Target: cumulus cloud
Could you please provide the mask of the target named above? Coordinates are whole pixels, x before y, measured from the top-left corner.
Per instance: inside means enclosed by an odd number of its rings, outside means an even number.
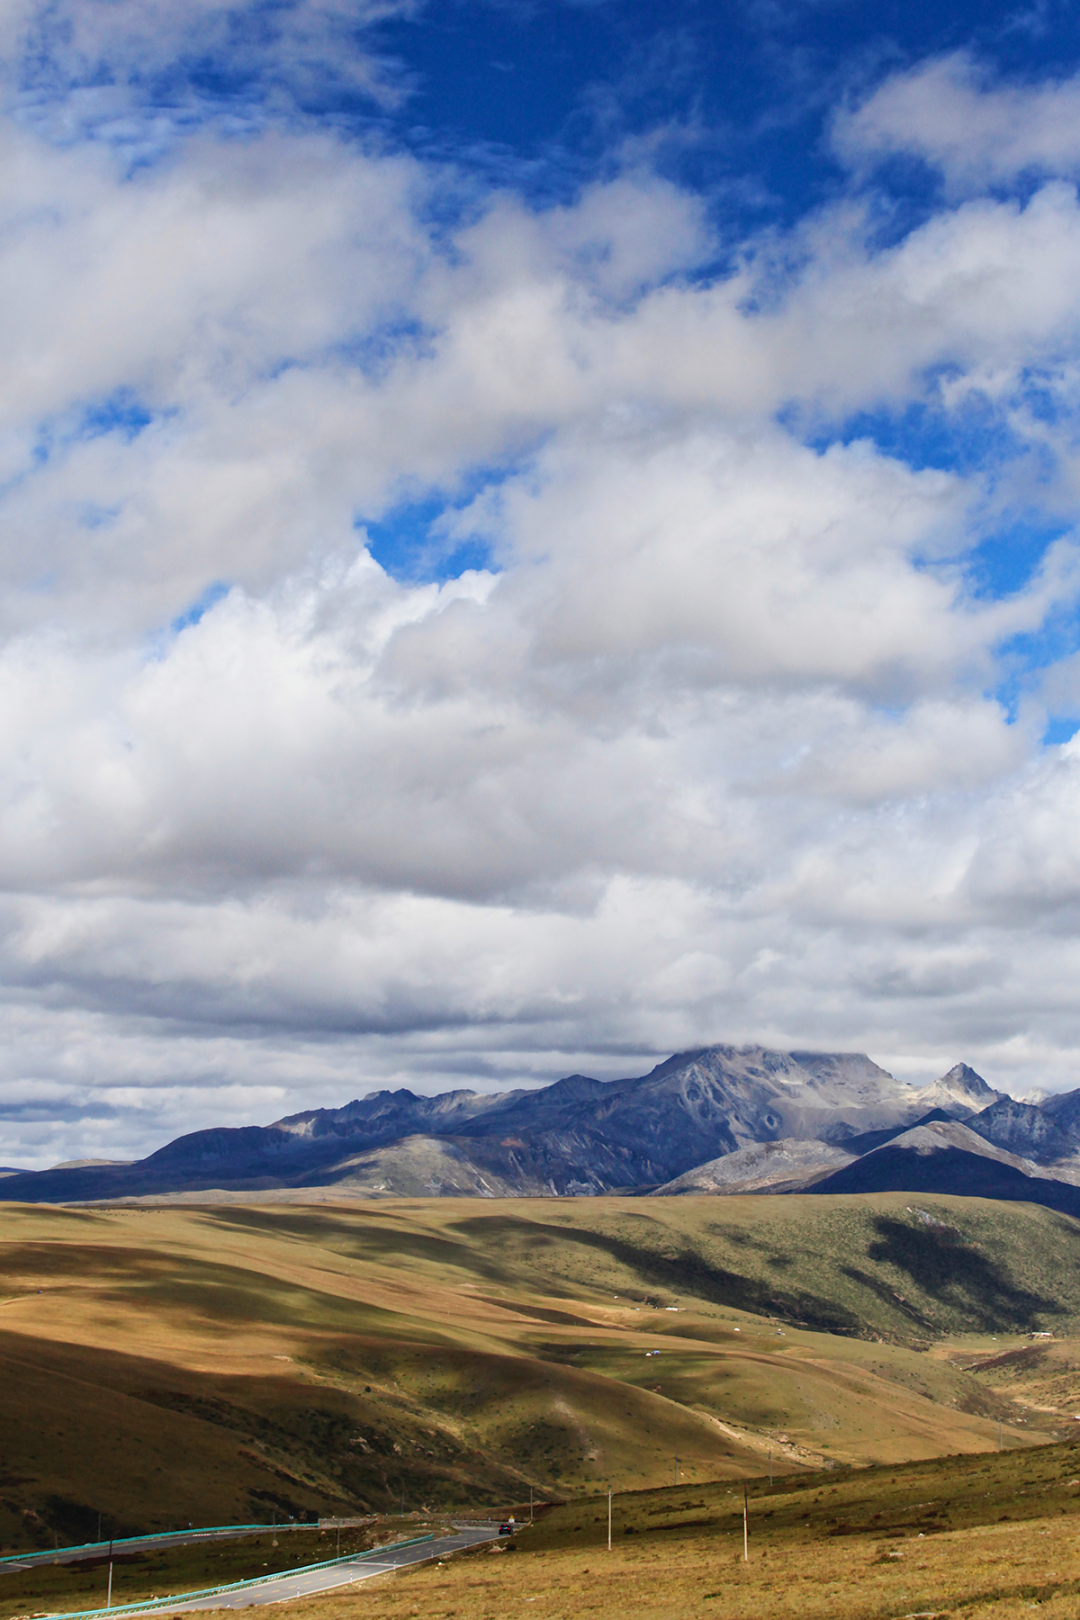
[[[929,1073],[964,1055],[1002,1082],[1067,1085],[1080,1041],[1073,1006],[1077,748],[1041,745],[1048,706],[1072,703],[1079,564],[1074,528],[1080,217],[1064,148],[1020,163],[1046,176],[1024,199],[970,193],[1003,91],[954,60],[890,82],[838,127],[838,140],[880,152],[909,125],[946,146],[910,109],[969,95],[980,113],[955,125],[967,190],[887,249],[876,247],[864,198],[834,201],[783,233],[748,234],[718,273],[719,241],[701,197],[630,167],[551,207],[504,190],[440,218],[450,169],[288,122],[234,139],[210,127],[135,168],[115,142],[57,141],[19,117],[0,122],[0,322],[8,364],[0,381],[0,1018],[8,1161],[140,1150],[191,1124],[264,1119],[383,1083],[478,1083],[629,1072],[671,1049],[718,1038],[863,1048]],[[125,4],[72,11],[68,80],[107,60],[134,82],[237,24],[242,7],[154,8]],[[994,452],[935,466],[877,441],[871,419],[920,408],[949,431],[976,397],[994,430]],[[1027,568],[989,590],[979,558],[1033,502],[1046,531]],[[392,568],[379,536],[404,521],[420,556],[470,555],[454,579]],[[311,6],[273,12],[277,35],[351,28],[357,13]],[[28,7],[8,46],[23,61],[40,18]]]
[[[962,51],[924,62],[887,79],[866,99],[836,118],[833,137],[838,153],[856,168],[899,153],[917,156],[941,171],[950,187],[965,190],[1013,182],[1020,174],[1072,176],[1080,169],[1080,80],[1068,78],[1033,84],[1002,83],[972,56]]]

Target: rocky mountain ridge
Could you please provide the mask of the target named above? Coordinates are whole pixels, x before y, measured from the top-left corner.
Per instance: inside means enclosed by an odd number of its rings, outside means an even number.
[[[967,1064],[958,1064],[930,1086],[911,1087],[860,1053],[780,1052],[757,1045],[716,1045],[672,1056],[645,1075],[607,1082],[577,1073],[544,1087],[493,1094],[461,1090],[420,1097],[407,1090],[371,1092],[342,1106],[294,1113],[264,1127],[217,1128],[193,1132],[130,1164],[76,1164],[2,1178],[0,1199],[35,1202],[285,1193],[430,1196],[596,1195],[606,1192],[721,1193],[822,1188],[891,1144],[895,1151],[869,1168],[875,1176],[912,1162],[916,1134],[938,1122],[965,1124],[964,1153],[981,1140],[996,1164],[1045,1181],[1080,1173],[1080,1097],[1050,1098],[1042,1105],[1021,1104],[992,1087]]]

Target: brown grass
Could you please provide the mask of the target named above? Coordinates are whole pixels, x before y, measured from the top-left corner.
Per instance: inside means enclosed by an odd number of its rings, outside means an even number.
[[[0,1212],[0,1415],[5,1442],[0,1483],[0,1536],[8,1546],[89,1540],[101,1512],[105,1533],[394,1507],[404,1489],[408,1506],[426,1510],[543,1496],[577,1496],[612,1480],[622,1488],[657,1486],[670,1479],[675,1453],[689,1481],[763,1475],[770,1456],[785,1470],[991,1450],[1001,1421],[1006,1447],[1067,1433],[1080,1393],[1068,1337],[1041,1361],[1028,1355],[1027,1328],[1080,1329],[1080,1226],[1044,1210],[963,1200],[880,1198],[486,1200],[389,1201],[318,1206],[60,1210],[6,1205]]]
[[[562,1620],[593,1614],[602,1620],[685,1620],[698,1616],[734,1620],[760,1620],[772,1614],[804,1620],[892,1620],[900,1616],[962,1614],[1004,1620],[1039,1612],[1074,1620],[1080,1600],[1080,1484],[1072,1470],[1080,1465],[1080,1447],[1072,1445],[985,1459],[945,1459],[911,1468],[825,1475],[751,1492],[749,1561],[743,1562],[742,1490],[726,1484],[615,1497],[613,1549],[608,1549],[606,1499],[570,1504],[515,1538],[516,1547],[494,1548],[366,1583],[352,1590],[279,1608],[284,1620],[412,1620],[500,1620],[518,1613]]]

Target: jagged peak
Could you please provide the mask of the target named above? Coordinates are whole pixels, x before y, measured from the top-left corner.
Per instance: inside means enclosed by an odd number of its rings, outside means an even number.
[[[991,1092],[994,1088],[966,1062],[958,1062],[942,1078],[942,1083],[964,1088],[978,1094]]]

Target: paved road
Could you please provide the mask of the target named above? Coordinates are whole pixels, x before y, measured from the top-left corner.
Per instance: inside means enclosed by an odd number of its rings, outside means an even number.
[[[415,1564],[437,1559],[472,1546],[498,1539],[498,1525],[493,1523],[458,1528],[454,1534],[397,1549],[391,1546],[377,1554],[322,1568],[313,1568],[268,1579],[259,1585],[212,1596],[193,1598],[185,1602],[164,1600],[161,1606],[171,1613],[201,1609],[241,1608],[291,1600],[351,1584]]]
[[[229,1527],[201,1530],[180,1531],[170,1535],[157,1534],[145,1537],[125,1539],[114,1544],[114,1555],[118,1560],[128,1553],[147,1549],[160,1550],[213,1541],[232,1540],[271,1533],[281,1534],[294,1529],[318,1529],[316,1524],[286,1524],[275,1526],[261,1526],[238,1529]],[[66,1564],[91,1559],[108,1558],[111,1543],[104,1541],[96,1544],[30,1553],[0,1561],[0,1575],[54,1563]]]

